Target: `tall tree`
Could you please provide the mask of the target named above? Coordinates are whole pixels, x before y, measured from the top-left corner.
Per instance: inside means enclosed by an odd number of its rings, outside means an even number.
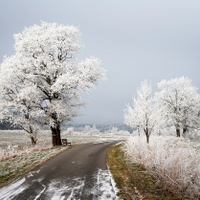
[[[129,105],[127,105],[127,110],[126,110],[124,115],[125,121],[126,124],[131,126],[137,128],[139,133],[140,130],[143,130],[146,136],[147,142],[148,144],[150,135],[156,127],[158,119],[158,114],[157,116],[156,108],[153,97],[151,95],[152,90],[151,85],[148,81],[144,81],[142,82],[141,83],[141,87],[137,89],[137,98],[133,98],[133,108]]]
[[[182,78],[177,78],[169,80],[163,80],[159,83],[158,84],[159,89],[161,90],[160,92],[156,93],[156,98],[163,112],[162,112],[170,125],[174,125],[176,129],[176,133],[177,137],[180,137],[181,133],[180,134],[181,127],[183,130],[183,134],[185,134],[188,128],[188,127],[197,128],[199,125],[198,113],[199,109],[200,101],[200,97],[198,93],[197,92],[197,88],[193,86],[192,87],[191,81],[192,82],[189,78],[181,77]]]
[[[15,41],[15,48],[16,54],[13,56],[4,60],[2,69],[4,76],[12,71],[20,77],[17,84],[11,81],[16,79],[14,74],[14,78],[11,77],[7,84],[10,84],[13,88],[14,92],[18,91],[18,86],[25,88],[26,91],[32,90],[35,95],[31,95],[31,99],[32,99],[30,108],[34,113],[38,111],[43,124],[47,124],[51,127],[53,145],[61,145],[60,130],[60,126],[62,122],[73,120],[73,118],[79,115],[78,109],[86,104],[81,99],[81,92],[84,91],[90,92],[101,80],[105,78],[105,70],[100,67],[100,61],[96,58],[91,57],[90,59],[78,63],[77,59],[79,51],[83,46],[81,44],[79,39],[80,35],[79,30],[73,26],[69,26],[59,25],[55,23],[48,23],[42,22],[41,26],[35,25],[26,29],[21,33],[14,35]],[[27,95],[25,93],[21,93],[19,89],[22,98]],[[8,98],[9,94],[5,94],[4,99]],[[23,103],[21,100],[19,104]]]

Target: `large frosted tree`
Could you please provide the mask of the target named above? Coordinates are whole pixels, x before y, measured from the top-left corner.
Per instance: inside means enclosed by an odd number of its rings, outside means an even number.
[[[53,145],[61,145],[60,128],[61,123],[72,120],[75,117],[79,115],[79,108],[85,104],[81,99],[81,92],[84,91],[90,92],[105,76],[105,70],[100,67],[100,63],[98,59],[92,57],[78,63],[77,58],[80,50],[83,46],[80,42],[80,34],[78,29],[73,26],[69,26],[59,25],[55,23],[47,23],[43,22],[40,26],[37,25],[27,28],[21,33],[14,35],[16,55],[4,59],[1,69],[1,87],[2,95],[1,108],[8,111],[3,111],[5,118],[7,112],[10,115],[16,114],[13,109],[17,108],[19,114],[23,113],[25,109],[21,109],[25,102],[29,102],[29,114],[35,122],[39,122],[50,126],[52,133],[52,139]],[[25,119],[27,115],[23,114],[21,117]],[[2,81],[7,75],[10,78]],[[18,101],[15,100],[14,96],[17,96]]]
[[[193,86],[191,82],[192,82],[189,78],[181,77],[182,78],[177,78],[169,80],[162,80],[159,84],[158,82],[158,86],[160,90],[156,95],[157,100],[160,105],[163,114],[167,120],[169,125],[173,125],[176,129],[177,138],[181,135],[180,131],[182,127],[183,130],[183,134],[185,134],[188,128],[198,128],[199,126],[199,119],[198,114],[200,107],[199,108],[200,102],[200,97],[198,93],[197,92],[197,88]]]

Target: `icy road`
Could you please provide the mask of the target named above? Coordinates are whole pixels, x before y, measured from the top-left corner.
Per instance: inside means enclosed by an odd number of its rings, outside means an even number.
[[[77,199],[84,200],[97,200],[116,199],[116,195],[113,186],[113,182],[109,172],[106,165],[106,153],[110,147],[118,142],[104,142],[106,143],[101,143],[81,145],[63,152],[28,174],[21,179],[8,186],[1,189],[0,192],[0,199],[3,200],[7,199],[28,200],[34,200],[38,199],[51,200],[49,199],[56,200],[79,200]]]

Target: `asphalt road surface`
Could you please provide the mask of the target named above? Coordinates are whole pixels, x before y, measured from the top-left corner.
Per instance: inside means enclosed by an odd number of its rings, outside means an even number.
[[[50,199],[55,200],[79,200],[97,200],[116,199],[115,191],[114,190],[111,177],[106,164],[106,153],[110,147],[118,142],[111,142],[97,143],[91,144],[81,145],[65,151],[58,155],[53,158],[25,176],[8,186],[1,189],[0,192],[0,199],[3,200],[7,199],[28,200],[35,200],[39,199],[50,200]]]

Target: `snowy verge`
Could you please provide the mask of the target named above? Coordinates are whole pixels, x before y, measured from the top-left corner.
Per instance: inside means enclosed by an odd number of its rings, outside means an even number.
[[[108,165],[107,164],[108,171],[110,178],[112,186],[116,196],[116,200],[119,200],[121,198],[117,197],[117,192],[118,194],[119,190],[116,186],[116,184],[113,177],[111,173]]]
[[[130,137],[124,145],[124,149],[128,157],[134,162],[142,164],[158,178],[164,180],[165,184],[165,187],[172,188],[173,191],[174,187],[178,192],[187,197],[195,199],[200,199],[200,154],[198,150],[187,140],[183,138],[172,137],[172,136],[167,137],[159,136],[151,136],[149,145],[146,142],[146,138],[144,137],[134,136],[136,137]]]

